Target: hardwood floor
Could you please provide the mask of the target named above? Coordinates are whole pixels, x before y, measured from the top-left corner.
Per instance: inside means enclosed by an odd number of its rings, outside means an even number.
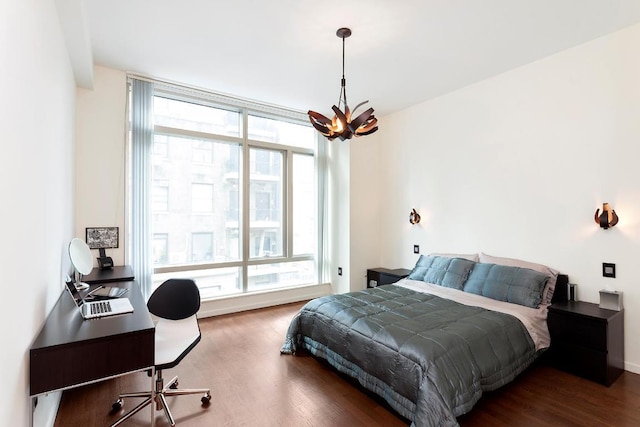
[[[211,387],[212,401],[208,407],[201,407],[199,395],[169,398],[169,404],[179,426],[387,426],[407,426],[408,422],[395,415],[382,400],[365,391],[352,381],[337,373],[325,363],[307,355],[288,356],[278,353],[290,320],[303,304],[296,303],[281,306],[200,320],[202,340],[176,368],[165,372],[165,378],[180,375],[180,388]],[[640,375],[625,372],[610,388],[571,375],[537,363],[511,383],[496,392],[486,393],[471,412],[457,419],[462,427],[490,426],[494,427],[583,426],[640,426]],[[139,399],[128,399],[122,412],[110,413],[111,405],[119,392],[144,390],[150,387],[150,381],[145,373],[139,373],[64,392],[54,426],[106,426],[115,421],[124,411],[133,407]],[[146,408],[123,426],[149,425],[150,410]],[[162,412],[156,412],[156,426],[167,426]]]

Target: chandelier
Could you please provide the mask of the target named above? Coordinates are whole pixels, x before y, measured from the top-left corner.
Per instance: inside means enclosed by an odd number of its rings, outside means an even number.
[[[342,73],[341,86],[338,105],[333,105],[332,109],[335,113],[334,117],[330,119],[319,113],[309,110],[308,113],[310,121],[314,128],[331,141],[337,137],[341,140],[350,139],[354,136],[358,137],[371,134],[378,130],[377,124],[377,120],[373,114],[374,109],[370,108],[359,115],[352,120],[353,114],[360,107],[369,101],[365,101],[357,105],[352,112],[349,108],[347,103],[346,88],[346,81],[344,73],[345,55],[345,39],[353,34],[349,28],[341,28],[337,30],[336,35],[343,40],[342,59]],[[339,108],[344,105],[344,112]]]

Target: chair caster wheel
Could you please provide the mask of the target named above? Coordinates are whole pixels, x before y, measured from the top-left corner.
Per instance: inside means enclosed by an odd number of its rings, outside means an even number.
[[[121,399],[119,399],[112,404],[112,408],[115,412],[116,411],[120,410],[123,406],[123,400]]]
[[[202,404],[205,405],[205,406],[210,404],[211,397],[210,393],[206,393],[201,399]]]
[[[178,385],[179,387],[178,381],[175,381],[175,382],[171,384],[169,388],[172,389],[178,389]]]

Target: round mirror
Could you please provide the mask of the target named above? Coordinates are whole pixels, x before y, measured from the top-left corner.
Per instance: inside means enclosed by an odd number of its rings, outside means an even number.
[[[90,249],[84,241],[78,238],[71,239],[69,246],[69,255],[72,263],[76,271],[81,275],[86,275],[92,272],[93,266],[93,261]],[[84,289],[89,286],[81,282],[81,276],[75,286],[79,289]]]

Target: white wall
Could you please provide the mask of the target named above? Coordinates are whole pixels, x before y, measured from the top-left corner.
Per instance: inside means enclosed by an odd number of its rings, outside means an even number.
[[[0,248],[0,274],[5,295],[0,300],[0,316],[2,348],[3,397],[0,401],[0,424],[10,426],[28,426],[31,415],[31,402],[29,398],[29,347],[62,290],[62,277],[71,270],[66,247],[72,234],[73,212],[73,138],[75,98],[75,85],[53,1],[11,0],[2,4],[0,16],[0,94],[0,139],[2,146],[0,192],[2,203],[3,244]],[[40,398],[34,425],[49,424],[56,408],[43,412],[52,399]]]
[[[370,268],[383,267],[380,256],[384,249],[379,229],[381,208],[386,202],[381,193],[381,182],[385,175],[390,172],[391,166],[386,159],[380,159],[377,153],[380,142],[376,139],[367,136],[352,139],[349,143],[350,153],[349,181],[351,186],[349,201],[350,208],[347,215],[341,217],[350,219],[350,231],[349,248],[350,260],[349,291],[354,291],[366,288],[366,270]],[[402,266],[389,265],[388,268],[398,268]]]
[[[627,29],[560,53],[384,118],[377,133],[371,136],[380,148],[379,157],[393,166],[385,170],[381,185],[381,261],[388,267],[412,267],[418,257],[412,253],[413,244],[421,244],[421,252],[480,252],[523,259],[546,264],[568,274],[572,282],[578,283],[578,299],[598,303],[600,289],[608,287],[624,292],[625,318],[625,353],[627,369],[640,373],[640,340],[637,327],[640,323],[640,271],[637,267],[640,254],[640,175],[638,167],[640,156],[640,25]],[[594,211],[608,201],[620,216],[620,223],[612,229],[602,230],[593,222]],[[617,264],[617,279],[602,278],[602,262],[612,262]],[[414,206],[421,213],[422,221],[418,226],[409,226],[408,213]],[[362,235],[355,237],[365,242],[369,237]],[[351,188],[352,195],[363,188]]]
[[[328,208],[329,246],[328,268],[333,292],[338,293],[350,292],[352,286],[351,279],[352,273],[350,251],[351,246],[350,195],[350,145],[336,140],[327,144],[327,157],[328,193],[327,197],[330,201]],[[342,275],[338,275],[338,268],[342,268]]]
[[[125,237],[125,164],[126,130],[125,124],[127,91],[125,72],[97,66],[94,69],[93,90],[77,89],[77,119],[76,130],[77,144],[75,165],[78,178],[75,183],[77,202],[75,206],[75,236],[85,240],[85,227],[119,227],[119,248],[106,250],[108,256],[112,257],[115,265],[123,265],[125,257],[124,247]],[[94,250],[94,267],[97,267],[98,250]]]

